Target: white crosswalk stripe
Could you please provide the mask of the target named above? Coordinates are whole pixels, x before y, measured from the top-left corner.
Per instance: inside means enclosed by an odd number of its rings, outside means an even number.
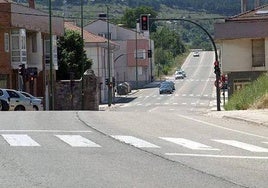
[[[160,147],[156,145],[143,140],[132,136],[116,135],[111,136],[116,139],[121,141],[122,142],[132,145],[139,148],[160,148]]]
[[[83,137],[79,135],[54,135],[69,145],[73,147],[101,147],[101,146]]]
[[[40,146],[39,144],[27,135],[23,134],[2,134],[2,136],[10,145],[11,146]]]
[[[216,148],[212,148],[211,146],[209,146],[196,142],[186,139],[182,138],[178,138],[164,137],[158,137],[160,138],[167,141],[177,144],[190,149],[195,150],[220,150]]]
[[[214,140],[214,141],[225,144],[238,148],[246,150],[253,152],[268,152],[268,149],[266,148],[261,147],[245,143],[234,140]]]

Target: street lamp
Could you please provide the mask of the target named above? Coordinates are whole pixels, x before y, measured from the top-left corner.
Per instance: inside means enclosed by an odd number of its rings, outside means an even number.
[[[52,17],[51,4],[51,0],[49,0],[49,27],[50,43],[50,73],[49,77],[50,81],[50,87],[49,102],[50,110],[54,110],[54,105],[53,88],[53,70],[52,72],[53,66],[53,54],[52,47],[53,49],[52,40]]]
[[[82,69],[81,84],[81,108],[83,111],[84,107],[84,83],[83,79],[84,69],[84,57],[82,60],[82,67],[81,65]],[[82,46],[84,50],[84,46],[83,31],[83,0],[81,0],[81,36],[83,43],[82,41]]]

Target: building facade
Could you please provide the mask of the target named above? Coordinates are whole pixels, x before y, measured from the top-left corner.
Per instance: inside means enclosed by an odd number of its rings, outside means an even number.
[[[127,29],[111,23],[109,23],[109,29],[108,28],[106,19],[99,19],[90,23],[84,27],[84,29],[97,35],[102,36],[107,38],[109,36],[111,40],[119,44],[120,48],[119,50],[115,51],[113,60],[115,69],[115,77],[116,83],[129,82],[133,88],[140,87],[152,81],[152,77],[154,76],[154,58],[148,58],[148,50],[154,51],[153,41],[148,38],[150,37],[145,37],[143,33],[140,32],[138,28],[134,30]]]
[[[228,75],[229,89],[229,94],[233,94],[232,93],[248,84],[257,78],[262,74],[268,71],[268,5],[265,5],[224,20],[224,22],[215,24],[215,39],[218,46],[220,55],[219,54],[222,73]]]
[[[21,5],[8,0],[0,0],[1,11],[0,14],[0,56],[1,60],[0,65],[0,87],[5,88],[9,88],[26,91],[38,97],[43,97],[46,102],[48,102],[48,89],[49,81],[48,81],[50,70],[50,40],[49,19],[49,15],[46,13],[35,9],[35,5],[34,0],[29,0],[29,6]],[[52,33],[52,42],[53,62],[52,68],[53,75],[57,69],[57,36],[63,35],[64,31],[63,19],[53,17],[51,24],[53,29]]]

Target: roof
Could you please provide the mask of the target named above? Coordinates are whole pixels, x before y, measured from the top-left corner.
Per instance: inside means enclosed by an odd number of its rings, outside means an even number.
[[[226,22],[231,21],[244,21],[257,20],[261,21],[264,20],[268,20],[268,4],[261,6],[254,9],[240,14],[227,19],[226,18]]]
[[[107,43],[108,40],[106,38],[99,36],[96,35],[92,33],[85,30],[83,30],[83,37],[85,42],[88,43]],[[76,31],[79,33],[81,33],[81,28],[77,26],[72,22],[65,22],[64,25],[65,28],[69,30]],[[114,45],[118,45],[118,44],[112,41],[109,41]]]

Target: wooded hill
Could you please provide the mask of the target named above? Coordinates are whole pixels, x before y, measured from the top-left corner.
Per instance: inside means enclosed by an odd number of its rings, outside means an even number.
[[[240,7],[241,0],[84,0],[84,4],[90,4],[94,5],[99,4],[110,4],[115,5],[117,4],[121,6],[127,6],[133,8],[144,5],[144,6],[148,6],[153,7],[154,10],[160,10],[161,4],[171,8],[178,9],[186,10],[190,11],[205,12],[212,14],[218,14],[228,16],[239,14],[241,9]],[[59,7],[63,6],[64,3],[70,5],[79,5],[81,1],[79,0],[52,0],[53,5]],[[248,0],[249,4],[248,9],[252,9],[254,5],[254,0]],[[36,0],[36,2],[41,4],[46,5],[48,1],[46,0]],[[268,0],[260,0],[260,4],[263,5],[268,3]],[[27,0],[16,0],[22,2],[27,2]]]

